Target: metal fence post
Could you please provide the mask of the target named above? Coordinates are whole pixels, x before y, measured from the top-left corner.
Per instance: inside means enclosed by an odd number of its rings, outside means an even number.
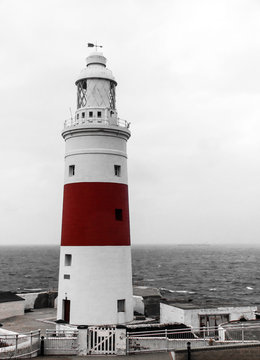
[[[31,353],[32,355],[32,351],[33,339],[33,333],[31,330],[30,335],[30,341],[31,339],[30,343]]]
[[[189,342],[187,342],[187,360],[191,360],[191,343]]]
[[[165,349],[167,352],[168,348],[168,336],[167,327],[165,330]]]
[[[44,336],[41,336],[41,340],[40,351],[40,355],[43,356],[44,356]]]
[[[203,334],[204,346],[206,342],[206,330],[205,326],[203,326],[202,330],[203,332]]]
[[[16,335],[16,339],[15,348],[15,355],[17,355],[18,349],[18,335]]]
[[[244,343],[244,328],[243,324],[241,324],[242,330],[241,328],[242,334],[242,343]]]
[[[40,334],[40,330],[38,330],[37,341],[37,354],[39,354],[40,348],[40,340],[41,342]]]

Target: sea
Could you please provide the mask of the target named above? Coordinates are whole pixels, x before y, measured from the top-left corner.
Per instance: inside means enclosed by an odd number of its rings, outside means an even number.
[[[169,300],[177,302],[191,302],[195,304],[224,305],[229,304],[239,305],[260,304],[260,247],[245,247],[201,245],[174,245],[170,246],[132,246],[133,284],[137,286],[145,286],[159,288],[163,296]],[[12,291],[19,292],[27,289],[35,289],[54,290],[58,288],[59,246],[0,246],[0,291]]]

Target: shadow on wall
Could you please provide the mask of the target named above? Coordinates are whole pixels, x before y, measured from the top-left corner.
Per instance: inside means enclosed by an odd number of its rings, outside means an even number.
[[[22,293],[18,295],[23,298],[25,301],[25,305],[24,310],[26,311],[30,311],[30,309],[51,308],[56,308],[56,300],[58,293],[57,291],[49,291],[47,292]]]
[[[34,307],[35,309],[44,308],[52,308],[56,307],[56,303],[55,299],[57,298],[57,292],[48,292],[44,293],[40,293],[35,300]]]

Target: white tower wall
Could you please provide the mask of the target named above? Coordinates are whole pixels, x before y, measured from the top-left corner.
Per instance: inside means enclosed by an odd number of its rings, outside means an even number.
[[[66,121],[62,135],[66,142],[65,160],[64,191],[62,231],[60,258],[58,309],[57,318],[62,319],[74,325],[102,325],[126,323],[133,320],[131,254],[130,241],[126,142],[130,136],[129,123],[118,120],[115,105],[115,89],[116,83],[112,74],[105,66],[106,61],[102,54],[95,53],[87,58],[87,68],[82,71],[76,83],[78,90],[78,108],[73,119]]]

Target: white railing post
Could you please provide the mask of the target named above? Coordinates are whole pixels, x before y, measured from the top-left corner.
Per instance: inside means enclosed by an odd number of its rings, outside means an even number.
[[[244,343],[244,327],[242,323],[242,327],[241,325],[242,328],[241,330],[242,332],[242,343]]]
[[[40,332],[42,330],[38,330],[38,352],[40,349],[40,343],[41,339]]]
[[[127,330],[126,339],[126,355],[128,355],[129,351],[129,333]]]
[[[31,351],[30,349],[32,355],[32,351],[33,339],[33,333],[31,330],[30,335],[30,347]]]

